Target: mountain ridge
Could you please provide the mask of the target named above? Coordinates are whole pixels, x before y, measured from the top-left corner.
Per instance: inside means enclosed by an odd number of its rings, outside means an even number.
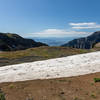
[[[66,47],[70,47],[84,49],[91,49],[97,44],[95,43],[99,43],[100,41],[100,31],[96,31],[98,32],[95,32],[89,36],[82,38],[75,39],[71,41],[69,41],[69,42],[62,45],[62,46]]]
[[[31,39],[27,39],[22,37],[17,34],[7,33],[0,33],[0,51],[9,51],[22,50],[34,47],[45,46],[49,46],[47,44],[39,42],[37,42]]]

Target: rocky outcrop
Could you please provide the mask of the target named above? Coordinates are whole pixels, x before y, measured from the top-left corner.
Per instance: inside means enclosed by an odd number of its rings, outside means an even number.
[[[98,32],[95,32],[91,35],[87,37],[76,39],[73,40],[61,46],[67,47],[70,47],[84,49],[89,49],[93,48],[95,44],[100,42],[100,31],[96,31]]]
[[[23,50],[29,48],[43,46],[48,46],[46,44],[39,42],[35,42],[34,40],[30,39],[26,39],[16,34],[6,33],[0,33],[0,51],[10,51],[19,50]]]

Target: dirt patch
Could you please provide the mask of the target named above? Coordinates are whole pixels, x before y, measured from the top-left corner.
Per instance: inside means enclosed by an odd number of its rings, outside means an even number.
[[[8,83],[4,83],[0,84],[0,87],[5,94],[6,96],[6,100],[100,100],[100,82],[95,83],[94,80],[94,78],[100,78],[100,73],[94,73],[96,74],[91,74],[87,75],[74,77],[66,78],[53,79],[43,80],[26,81],[22,82]]]

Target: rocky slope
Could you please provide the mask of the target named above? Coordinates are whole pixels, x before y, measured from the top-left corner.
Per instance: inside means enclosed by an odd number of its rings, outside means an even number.
[[[0,51],[10,51],[17,50],[21,50],[29,48],[43,46],[48,46],[46,44],[39,42],[35,42],[34,40],[30,39],[26,39],[16,34],[6,33],[0,33]]]
[[[95,32],[91,35],[87,37],[76,39],[73,40],[61,46],[64,46],[76,48],[86,49],[90,49],[94,47],[95,44],[100,42],[100,31],[96,32]]]

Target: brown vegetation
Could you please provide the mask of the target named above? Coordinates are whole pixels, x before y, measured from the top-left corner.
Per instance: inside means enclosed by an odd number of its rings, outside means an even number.
[[[35,48],[31,48],[26,50],[15,51],[5,52],[1,52],[0,55],[0,66],[3,66],[13,64],[28,62],[31,62],[36,61],[49,59],[54,58],[62,57],[78,54],[85,53],[93,51],[93,50],[78,49],[65,47],[39,47]]]

